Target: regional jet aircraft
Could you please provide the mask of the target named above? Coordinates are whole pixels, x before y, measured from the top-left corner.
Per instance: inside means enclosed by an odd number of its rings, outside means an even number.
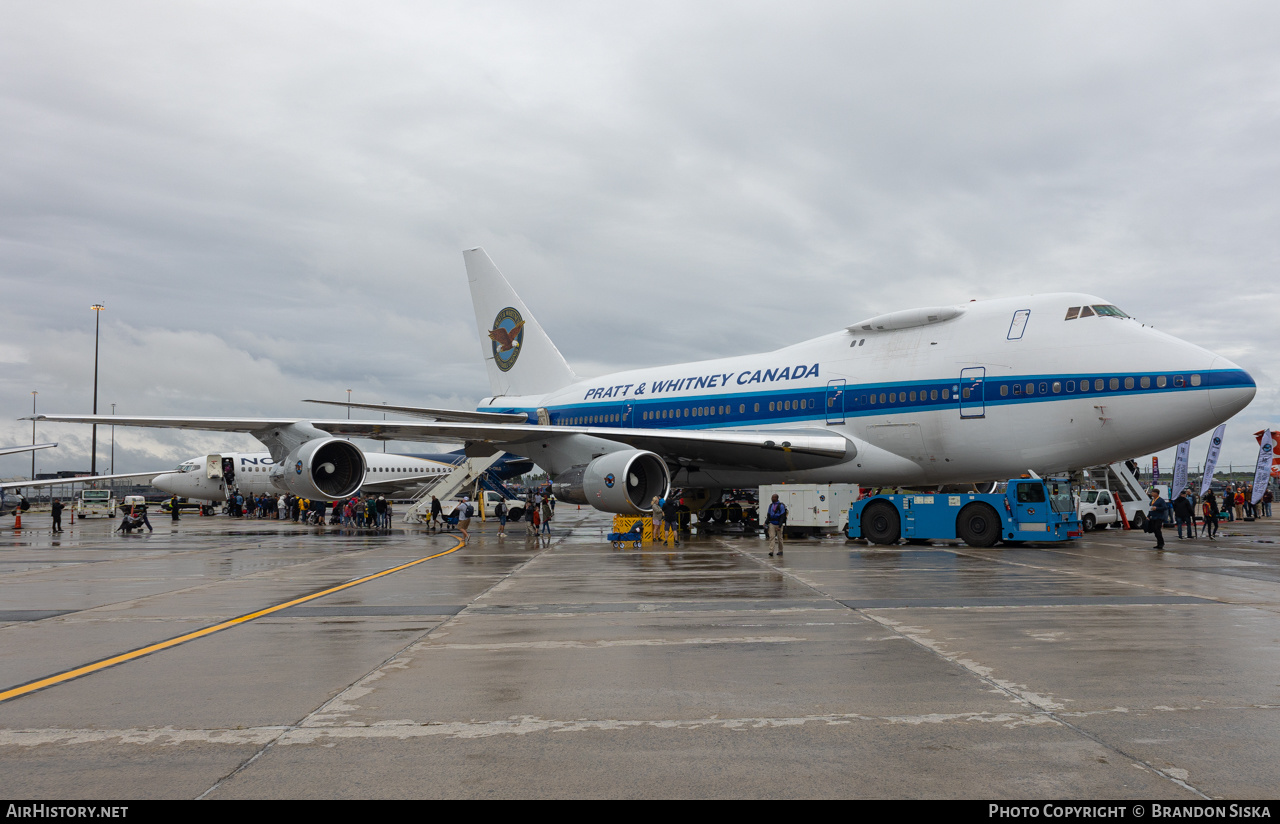
[[[534,316],[482,249],[463,252],[492,395],[473,411],[418,409],[434,421],[41,415],[38,420],[248,432],[265,444],[296,495],[332,499],[352,493],[364,481],[366,461],[359,449],[338,437],[462,441],[473,457],[503,450],[530,458],[553,475],[558,498],[618,513],[646,513],[651,499],[675,485],[710,489],[790,482],[843,482],[917,486],[1002,479],[1033,470],[1043,475],[1112,462],[1163,449],[1213,428],[1246,407],[1256,392],[1255,380],[1230,360],[1144,325],[1099,296],[1056,293],[909,309],[872,317],[805,342],[770,352],[635,370],[584,380],[575,375]]]
[[[228,452],[197,457],[182,462],[175,470],[157,475],[151,482],[153,486],[167,493],[195,500],[226,501],[229,488],[238,489],[243,495],[276,494],[290,490],[286,479],[289,467],[278,467],[270,453],[240,453]],[[448,475],[465,456],[460,452],[411,455],[362,451],[365,468],[365,478],[358,491],[367,494],[394,494]],[[512,456],[506,456],[490,470],[503,481],[533,469],[532,462]]]

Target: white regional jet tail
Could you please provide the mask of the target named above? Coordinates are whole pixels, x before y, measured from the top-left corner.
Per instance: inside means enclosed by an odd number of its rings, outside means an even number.
[[[569,385],[578,380],[557,348],[483,249],[475,248],[463,253],[484,358],[494,396],[545,394]]]

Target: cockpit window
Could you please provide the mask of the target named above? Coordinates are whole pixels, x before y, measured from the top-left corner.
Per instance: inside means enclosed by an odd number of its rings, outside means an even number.
[[[1079,316],[1081,307],[1077,306],[1075,307],[1070,307],[1067,311],[1065,318],[1065,320],[1070,320],[1075,319]]]
[[[1114,305],[1096,305],[1091,308],[1100,316],[1105,316],[1125,318],[1131,317]]]

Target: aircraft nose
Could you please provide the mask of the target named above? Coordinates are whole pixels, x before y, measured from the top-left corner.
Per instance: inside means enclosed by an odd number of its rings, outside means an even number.
[[[175,473],[168,473],[155,476],[151,482],[152,486],[164,492],[171,494],[175,494],[176,490],[171,482],[175,477]]]
[[[1244,370],[1234,363],[1225,358],[1218,356],[1212,361],[1210,374],[1213,376],[1210,383],[1209,400],[1215,416],[1222,421],[1233,416],[1248,406],[1256,394],[1257,388],[1254,379]]]

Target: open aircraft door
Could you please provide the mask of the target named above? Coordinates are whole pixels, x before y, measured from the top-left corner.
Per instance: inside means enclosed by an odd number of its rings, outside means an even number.
[[[222,480],[223,476],[222,456],[218,454],[206,455],[206,478],[214,480]]]
[[[985,380],[985,367],[962,368],[959,390],[960,418],[985,418],[984,384]]]

